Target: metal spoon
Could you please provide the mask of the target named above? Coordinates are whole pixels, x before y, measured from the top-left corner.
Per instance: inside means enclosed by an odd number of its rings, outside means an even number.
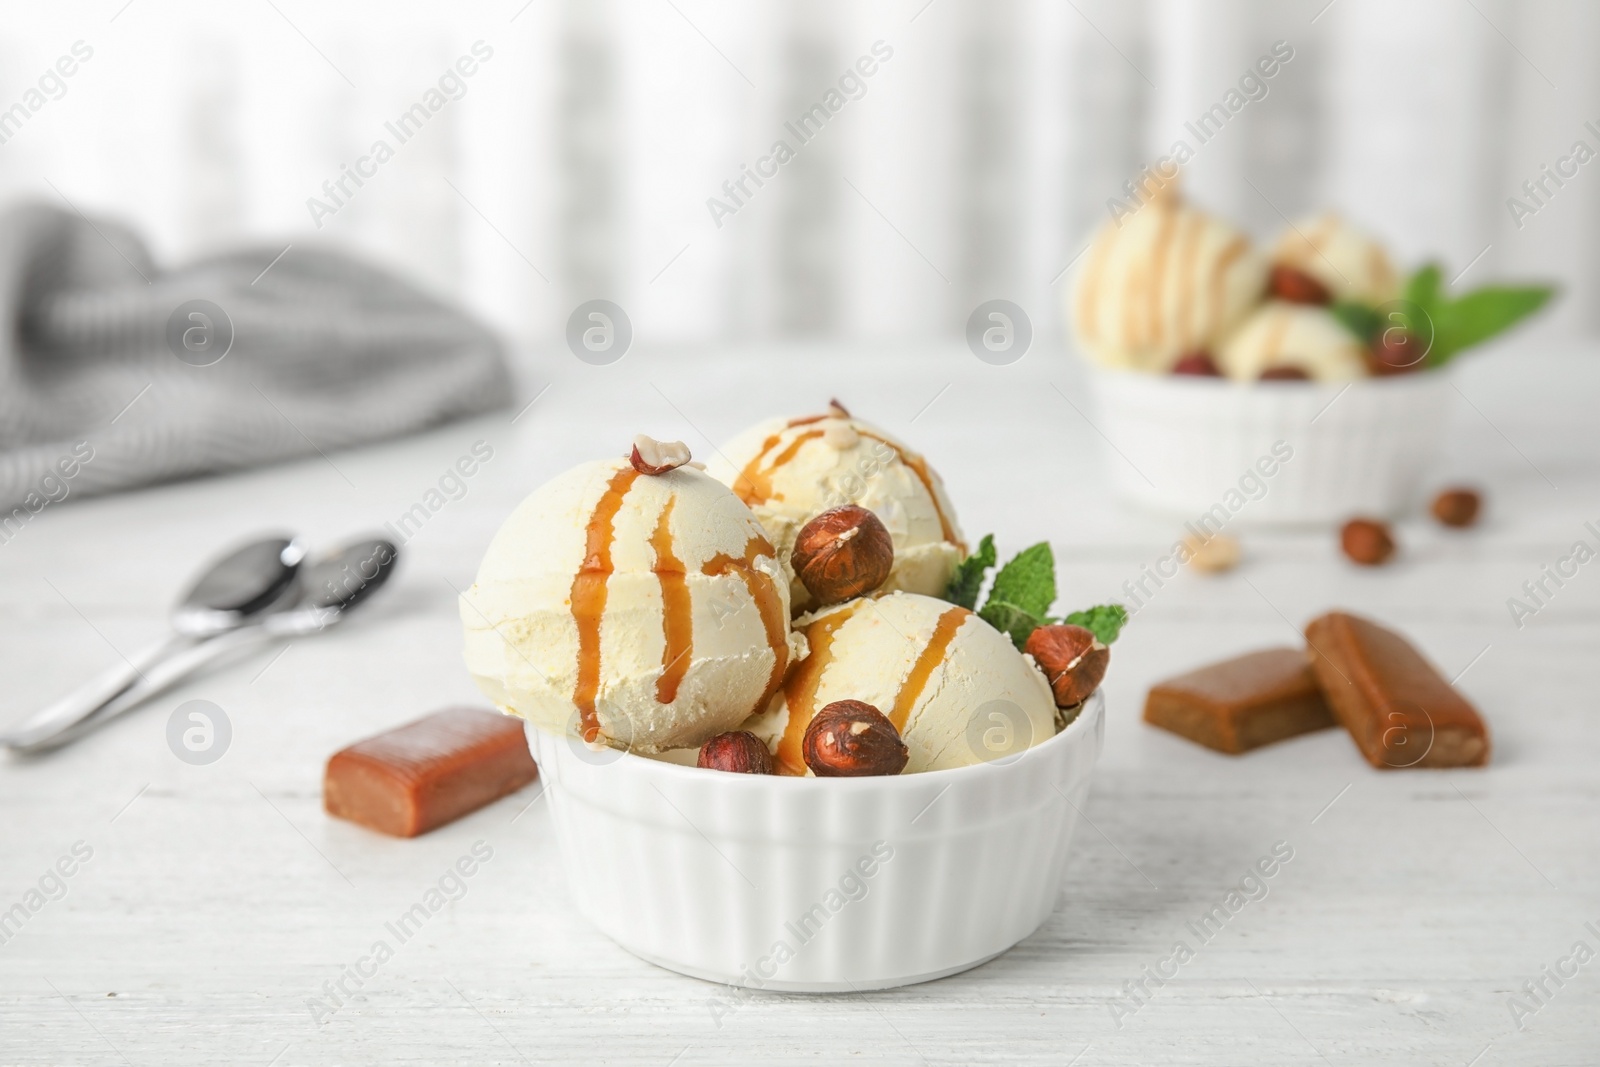
[[[156,664],[137,681],[80,722],[21,746],[14,746],[17,751],[31,753],[52,749],[80,737],[171,687],[206,664],[226,655],[280,638],[313,635],[338,623],[356,606],[368,598],[389,579],[398,560],[398,550],[389,540],[364,538],[310,560],[300,569],[297,598],[283,603],[250,624],[205,640]]]
[[[272,537],[245,544],[211,563],[192,584],[173,611],[170,620],[172,633],[83,685],[0,736],[0,746],[21,750],[83,721],[138,682],[149,669],[197,642],[242,627],[278,602],[293,585],[306,551],[300,539]]]

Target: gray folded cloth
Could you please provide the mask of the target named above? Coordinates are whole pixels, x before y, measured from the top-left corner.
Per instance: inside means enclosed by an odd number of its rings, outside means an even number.
[[[123,226],[31,203],[0,214],[0,498],[0,538],[50,501],[285,460],[406,433],[442,421],[504,405],[511,397],[503,344],[475,319],[389,274],[334,251],[296,245],[274,263],[283,247],[242,249],[170,270],[158,268],[139,238]]]

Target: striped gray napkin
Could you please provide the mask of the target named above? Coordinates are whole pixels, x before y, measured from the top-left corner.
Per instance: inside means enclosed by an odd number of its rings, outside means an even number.
[[[244,249],[169,270],[156,266],[140,239],[122,225],[29,203],[0,214],[0,507],[0,541],[52,501],[265,464],[394,436],[508,403],[510,382],[503,345],[484,325],[393,275],[326,248],[303,247]]]

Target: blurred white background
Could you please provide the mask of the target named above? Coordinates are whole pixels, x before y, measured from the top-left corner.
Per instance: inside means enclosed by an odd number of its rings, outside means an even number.
[[[1517,225],[1506,201],[1581,140],[1600,151],[1600,89],[1591,51],[1600,37],[1600,5],[1586,0],[1303,0],[1154,0],[510,0],[453,4],[290,0],[107,0],[75,5],[7,4],[0,25],[0,132],[0,198],[32,196],[130,220],[169,262],[246,239],[273,248],[325,240],[354,245],[457,297],[523,343],[553,342],[577,302],[603,296],[624,305],[641,340],[683,344],[804,336],[899,340],[954,335],[979,300],[1006,296],[1030,311],[1040,338],[1060,337],[1059,279],[1126,180],[1217,102],[1274,40],[1287,41],[1295,57],[1193,160],[1185,180],[1189,194],[1269,239],[1287,217],[1331,205],[1386,237],[1406,265],[1435,254],[1467,285],[1499,276],[1559,279],[1567,294],[1537,328],[1555,337],[1593,331],[1600,164],[1584,166]],[[720,228],[706,203],[788,131],[879,40],[892,52],[853,98]],[[405,144],[387,129],[481,39],[492,54]],[[306,202],[383,139],[395,153],[318,229]],[[68,79],[47,76],[79,40],[93,52]]]

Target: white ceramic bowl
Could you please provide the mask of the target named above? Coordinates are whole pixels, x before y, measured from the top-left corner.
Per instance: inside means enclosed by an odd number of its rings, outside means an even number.
[[[1192,521],[1221,505],[1230,519],[1244,523],[1329,523],[1357,515],[1396,516],[1414,505],[1443,433],[1453,387],[1441,370],[1348,383],[1274,382],[1250,385],[1214,378],[1151,375],[1092,367],[1089,374],[1097,427],[1113,447],[1104,451],[1109,477],[1121,497],[1144,508]],[[1274,460],[1274,446],[1292,453],[1287,460]]]
[[[573,898],[582,912],[607,935],[641,958],[684,974],[751,989],[824,992],[888,988],[942,977],[984,963],[1033,933],[1055,908],[1069,844],[1103,740],[1103,699],[1097,692],[1064,732],[1009,759],[970,767],[891,777],[828,779],[738,775],[586,748],[577,740],[529,728],[530,744],[544,779]],[[717,1021],[750,994],[734,989],[707,999]]]

